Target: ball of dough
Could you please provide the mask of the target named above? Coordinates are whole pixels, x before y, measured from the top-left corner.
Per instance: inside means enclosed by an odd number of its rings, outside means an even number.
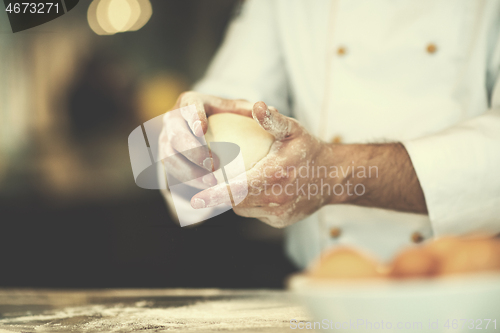
[[[208,117],[208,130],[205,135],[205,139],[210,148],[210,142],[229,142],[237,144],[240,148],[244,163],[245,171],[249,170],[258,162],[267,155],[274,140],[274,136],[267,132],[252,118],[231,113],[219,113]],[[220,183],[220,180],[216,173],[216,177]]]
[[[383,267],[377,261],[355,250],[348,248],[339,248],[327,252],[321,255],[320,259],[310,268],[309,273],[311,276],[319,278],[345,279],[360,278],[369,278],[382,277],[385,273],[379,268]]]

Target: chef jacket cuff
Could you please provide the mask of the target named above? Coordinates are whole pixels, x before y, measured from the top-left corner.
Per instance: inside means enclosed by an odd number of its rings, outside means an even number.
[[[500,232],[500,224],[497,217],[500,213],[500,182],[498,176],[498,168],[500,164],[500,142],[498,137],[500,132],[500,118],[488,116],[476,120],[472,120],[439,133],[416,139],[402,142],[409,154],[424,194],[433,231],[435,236],[452,235],[458,235],[470,233],[479,233],[494,234]]]

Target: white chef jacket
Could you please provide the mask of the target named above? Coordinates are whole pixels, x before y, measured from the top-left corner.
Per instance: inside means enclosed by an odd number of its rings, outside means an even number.
[[[263,101],[274,106],[282,113],[294,116],[309,131],[327,142],[336,136],[344,143],[402,142],[409,153],[424,193],[429,214],[425,215],[346,205],[330,205],[286,229],[286,250],[296,264],[302,269],[325,248],[341,245],[355,246],[369,251],[383,260],[389,260],[396,252],[418,240],[445,235],[477,232],[493,234],[500,232],[500,88],[498,77],[500,65],[500,0],[246,0],[240,14],[232,22],[222,45],[205,76],[193,90],[222,97]]]

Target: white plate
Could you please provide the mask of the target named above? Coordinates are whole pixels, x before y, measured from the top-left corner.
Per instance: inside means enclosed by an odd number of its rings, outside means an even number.
[[[314,279],[303,275],[292,276],[287,283],[298,300],[308,308],[316,323],[316,329],[320,328],[327,332],[343,331],[356,332],[468,332],[500,332],[500,273],[470,274],[427,279],[389,280],[364,280],[352,281]],[[307,328],[315,325],[304,323],[291,323],[291,327],[300,331],[311,331]]]

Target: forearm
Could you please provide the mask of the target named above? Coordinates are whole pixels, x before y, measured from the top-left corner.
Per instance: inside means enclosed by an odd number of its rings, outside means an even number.
[[[341,145],[335,144],[327,145],[325,155],[327,160],[326,165],[337,167],[339,171],[337,179],[329,179],[336,184],[341,184],[344,190],[342,195],[331,194],[330,204],[347,204],[396,210],[400,211],[427,214],[427,209],[424,195],[410,158],[403,145],[399,143],[389,143],[387,144],[361,144]]]

